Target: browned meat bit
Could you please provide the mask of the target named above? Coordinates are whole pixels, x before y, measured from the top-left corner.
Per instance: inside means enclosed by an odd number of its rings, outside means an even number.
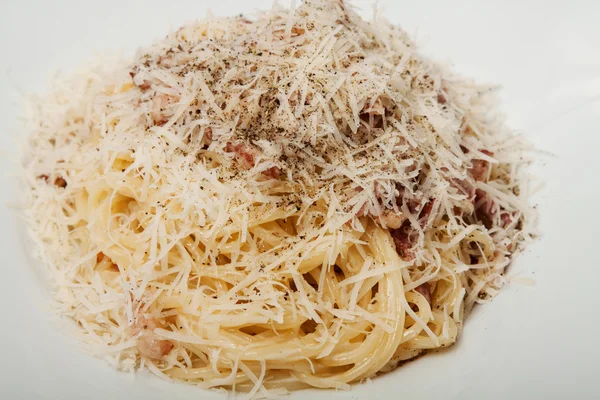
[[[134,84],[140,88],[140,90],[144,91],[149,90],[151,86],[150,82],[143,80],[141,84],[137,84],[135,78],[137,74],[139,71],[139,67],[134,67],[133,71],[128,72],[131,77]]]
[[[417,241],[418,235],[417,231],[412,227],[409,220],[405,219],[402,224],[402,226],[397,229],[390,229],[390,232],[395,244],[398,254],[406,261],[413,259],[415,255],[412,249],[415,245]],[[399,204],[405,202],[410,212],[414,214],[418,214],[418,218],[420,222],[421,227],[425,226],[433,209],[435,199],[431,199],[419,209],[421,203],[416,200],[407,200],[399,197],[397,200]]]
[[[158,339],[154,334],[143,334],[138,340],[137,347],[141,354],[149,358],[156,359],[160,359],[166,355],[171,351],[174,346],[170,341]]]
[[[383,224],[389,229],[398,229],[407,221],[407,217],[401,213],[402,212],[397,213],[392,210],[384,210],[379,217],[379,221]],[[435,199],[428,201],[421,209],[419,213],[419,220],[422,228],[426,225],[432,210]],[[414,201],[408,201],[407,204],[410,211],[414,213],[417,210],[418,206]]]
[[[172,114],[168,109],[179,100],[176,97],[163,93],[158,92],[153,98],[152,103],[152,107],[150,115],[155,125],[159,126],[163,125],[168,121]]]
[[[487,150],[484,149],[480,151],[487,156],[494,157],[494,152],[492,151]]]
[[[381,211],[377,214],[372,214],[367,207],[365,203],[358,211],[356,214],[359,217],[369,216],[373,218],[374,221],[380,225],[389,229],[397,229],[401,227],[402,223],[406,220],[406,216],[405,216],[400,212],[396,212],[390,209],[385,209]]]
[[[234,153],[234,158],[238,165],[244,170],[248,170],[255,166],[256,162],[256,158],[259,154],[259,150],[251,146],[244,143],[233,144],[229,142],[225,148],[225,152]],[[274,166],[260,172],[266,177],[274,179],[278,179],[281,175],[281,171],[278,167]]]
[[[452,179],[450,183],[452,187],[454,187],[459,190],[460,193],[464,194],[469,201],[473,202],[475,201],[476,191],[475,187],[466,180]]]
[[[512,222],[512,216],[496,204],[484,190],[479,189],[475,189],[473,185],[465,181],[461,181],[462,188],[468,190],[468,195],[475,207],[475,215],[480,222],[488,229],[492,228],[494,224],[494,219],[499,211],[503,228]],[[476,181],[487,181],[491,166],[488,161],[479,159],[471,159],[472,166],[468,171],[469,175]],[[484,149],[480,152],[493,158],[494,153]],[[463,149],[463,152],[468,153],[468,150]]]
[[[61,188],[65,188],[67,186],[67,182],[64,178],[60,176],[56,176],[53,182],[54,185]],[[41,179],[45,181],[45,183],[49,183],[50,179],[50,176],[46,174],[42,174],[38,176],[37,175],[37,179]]]
[[[205,150],[209,147],[213,140],[213,132],[211,127],[207,127],[203,129],[205,130],[199,129],[195,129],[192,134],[186,137],[185,142],[186,144],[190,144],[194,143],[194,145],[198,145]]]
[[[451,179],[451,185],[456,188],[470,200],[474,204],[478,202],[485,197],[487,197],[484,192],[478,189],[467,180]],[[470,176],[476,181],[485,181],[488,176],[490,168],[490,163],[487,161],[479,159],[471,159],[472,167],[468,169],[469,176]],[[465,147],[461,145],[461,149],[466,155],[470,151]],[[480,151],[486,155],[493,156],[492,152],[485,150]]]
[[[161,326],[159,324],[155,319],[147,319],[141,316],[140,316],[131,330],[132,335],[138,335],[137,342],[137,350],[144,356],[153,359],[161,359],[171,351],[174,346],[170,341],[161,339],[153,331]]]
[[[243,143],[233,144],[228,142],[224,150],[227,152],[234,153],[235,161],[244,169],[249,169],[255,166],[255,158],[258,154],[257,150]]]
[[[460,128],[460,133],[463,135],[467,135],[467,136],[475,134],[473,128],[466,122],[465,121],[464,117]]]
[[[303,28],[295,26],[294,25],[291,29],[290,36],[292,37],[296,37],[304,34],[306,30]],[[277,40],[281,40],[285,38],[285,30],[283,29],[273,30],[273,38]]]
[[[437,95],[437,102],[441,105],[443,105],[447,103],[448,99],[447,88],[446,81],[442,79],[440,86],[440,88]]]
[[[476,208],[491,216],[494,212],[495,207],[495,203],[490,198],[485,191],[480,189],[476,189],[475,193],[476,193],[474,202],[476,206]]]
[[[513,215],[505,210],[490,199],[485,192],[478,190],[478,200],[476,204],[476,217],[489,229],[493,227],[493,222],[495,217],[499,212],[500,218],[500,226],[503,228],[507,227],[513,220]]]
[[[428,283],[423,283],[415,288],[414,290],[424,296],[431,307],[432,304],[432,296],[430,287]]]
[[[505,210],[503,207],[497,205],[483,190],[477,189],[475,203],[476,208],[475,215],[481,221],[485,227],[489,229],[493,227],[495,218],[499,213],[501,226],[503,229],[513,221],[513,215]]]
[[[486,228],[490,229],[493,225],[493,218],[495,214],[495,204],[483,190],[477,189],[475,198],[473,202],[475,206],[475,215],[479,221],[481,221]]]
[[[505,211],[504,211],[502,212],[501,212],[500,216],[503,228],[509,225],[513,220],[513,216],[509,213]]]
[[[420,223],[422,227],[426,225],[433,208],[436,199],[432,199],[427,202],[423,207],[420,212],[419,217]]]
[[[372,106],[369,103],[365,104],[359,115],[359,117],[365,126],[369,129],[379,129],[383,127],[383,117],[385,114],[385,109],[380,100],[378,98]]]
[[[49,181],[49,176],[45,174],[40,174],[42,175],[37,176],[37,179],[43,179],[47,184]]]
[[[473,161],[472,159],[472,166],[469,170],[469,174],[477,181],[484,181],[486,176],[487,176],[488,166],[488,162],[483,160],[474,159]]]
[[[146,90],[150,89],[151,85],[148,81],[144,80],[140,85],[137,86],[143,91],[147,91]]]
[[[369,210],[365,203],[356,214],[358,217],[369,216],[377,223],[383,227],[390,229],[398,229],[407,221],[407,217],[403,212],[388,208],[384,208],[382,200],[384,196],[382,187],[375,183],[375,197],[379,203],[380,207],[380,211]],[[399,208],[402,204],[406,204],[410,213],[418,215],[418,219],[421,221],[421,226],[425,226],[432,211],[435,199],[431,199],[424,204],[420,200],[413,198],[408,199],[403,196],[405,192],[404,188],[398,188],[398,194],[395,199],[396,204]]]
[[[57,176],[54,181],[54,185],[61,188],[65,188],[67,185],[67,183],[65,179],[60,176]]]
[[[263,175],[269,178],[276,179],[278,179],[281,175],[281,171],[278,167],[274,166],[274,167],[269,168],[262,172]]]
[[[409,221],[405,221],[402,226],[398,229],[391,229],[390,233],[394,241],[397,251],[401,258],[407,261],[411,260],[415,257],[414,252],[411,250],[416,243],[417,236],[415,231],[411,227]]]
[[[206,147],[207,147],[212,143],[213,137],[212,133],[213,135],[212,129],[211,127],[207,127],[204,131],[203,138],[202,136],[201,144]]]
[[[437,95],[437,101],[438,103],[443,105],[444,104],[448,101],[447,100],[443,93],[441,92],[440,91]]]
[[[303,28],[298,27],[294,26],[291,30],[292,36],[297,36],[302,35],[305,33],[305,29]]]
[[[160,56],[158,61],[158,65],[167,68],[172,68],[178,65],[178,62],[174,60],[174,59],[171,55],[167,55],[165,56]]]
[[[477,181],[484,181],[487,177],[489,173],[490,164],[488,161],[477,159],[472,159],[472,167],[468,171],[471,177]],[[492,152],[485,150],[481,150],[481,152],[489,156],[493,156]]]

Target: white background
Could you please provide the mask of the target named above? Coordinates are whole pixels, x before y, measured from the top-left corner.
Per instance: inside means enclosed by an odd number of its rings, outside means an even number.
[[[443,354],[431,354],[348,392],[319,391],[295,393],[293,399],[389,398],[400,399],[600,399],[599,299],[596,289],[600,286],[599,235],[600,175],[600,1],[540,1],[380,0],[389,18],[414,34],[426,52],[443,61],[453,61],[457,70],[485,82],[501,83],[505,110],[513,127],[525,133],[543,152],[533,171],[545,181],[544,189],[534,200],[539,206],[543,237],[517,261],[509,274],[536,279],[534,286],[510,284],[491,304],[475,309],[458,344]],[[101,51],[123,50],[128,55],[186,21],[203,16],[209,6],[219,16],[270,7],[271,1],[138,0],[60,1],[3,1],[0,13],[0,180],[1,204],[16,204],[17,141],[24,135],[18,120],[21,94],[43,90],[50,71],[73,68]],[[0,248],[2,256],[0,282],[0,399],[205,399],[225,396],[184,385],[165,383],[153,377],[133,377],[113,371],[105,363],[81,354],[75,341],[61,333],[46,313],[43,277],[27,259],[30,249],[23,241],[24,229],[15,209],[4,206],[0,208]],[[356,1],[366,12],[370,15],[370,1]]]

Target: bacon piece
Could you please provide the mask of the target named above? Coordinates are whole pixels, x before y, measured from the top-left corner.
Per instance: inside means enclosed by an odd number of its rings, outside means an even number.
[[[391,229],[390,233],[394,241],[396,248],[396,250],[400,256],[402,258],[406,261],[412,260],[415,256],[412,250],[413,247],[416,243],[416,239],[415,232],[411,230],[410,223],[406,220],[399,229]]]
[[[156,359],[161,359],[171,351],[174,346],[170,341],[158,339],[155,334],[150,334],[144,333],[138,340],[137,344],[137,348],[140,353],[145,356],[149,358]]]
[[[418,236],[417,232],[411,225],[410,221],[405,218],[402,224],[402,226],[397,229],[390,229],[390,233],[394,241],[398,253],[404,260],[408,261],[416,257],[412,249],[416,244]],[[419,219],[422,227],[425,225],[433,208],[435,199],[431,199],[422,207],[419,213]],[[418,209],[418,203],[415,201],[408,201],[407,206],[413,214]]]
[[[451,186],[459,190],[459,192],[465,195],[467,199],[473,203],[475,202],[476,188],[470,183],[467,180],[453,179],[449,182]]]
[[[66,181],[63,177],[59,176],[57,176],[54,181],[54,185],[61,188],[65,188],[67,186],[67,182]]]
[[[428,283],[423,283],[415,288],[414,290],[424,296],[431,307],[432,304],[432,296],[430,287]]]
[[[423,207],[420,212],[419,216],[419,220],[422,227],[424,227],[427,222],[432,211],[435,200],[436,199],[432,199],[427,202]]]
[[[281,171],[278,167],[274,166],[262,171],[262,174],[268,178],[277,179],[281,176]]]
[[[477,181],[484,181],[488,173],[489,168],[489,164],[486,160],[472,159],[472,167],[468,171],[470,176]]]
[[[473,200],[475,207],[475,214],[478,220],[480,220],[486,228],[490,229],[493,225],[492,221],[495,214],[495,204],[483,190],[477,189],[476,192],[475,199]]]
[[[291,29],[290,36],[292,37],[296,37],[304,34],[307,31],[303,28],[295,26],[294,26]],[[278,29],[273,31],[273,38],[277,40],[281,40],[285,38],[285,30],[281,29]]]
[[[378,129],[383,127],[383,117],[385,114],[385,108],[382,103],[379,97],[372,105],[369,103],[365,104],[360,113],[359,116],[362,122],[370,129]]]
[[[154,330],[160,327],[158,323],[155,319],[147,319],[140,316],[131,330],[132,335],[138,335],[136,347],[143,356],[154,359],[161,359],[171,351],[174,346],[170,341],[161,339],[154,332]]]
[[[479,200],[484,197],[477,193],[482,192],[482,191],[478,189],[472,184],[468,180],[452,179],[450,183],[453,187],[457,188],[462,193],[474,204],[479,201]],[[490,165],[488,161],[477,159],[471,159],[472,167],[468,169],[469,176],[470,176],[476,181],[485,181],[489,172]],[[481,150],[481,152],[489,156],[493,156],[492,152],[485,150]],[[461,145],[461,149],[466,155],[470,151],[465,147]]]
[[[478,209],[486,214],[490,216],[494,213],[495,204],[490,198],[485,191],[480,189],[476,189],[475,193],[475,200],[474,202]]]
[[[474,180],[479,181],[484,181],[488,175],[490,167],[490,163],[487,161],[479,159],[471,159],[472,167],[468,169],[469,174]],[[491,157],[493,154],[492,152],[485,150],[481,150],[481,152]]]
[[[496,216],[499,212],[501,223],[501,227],[507,227],[513,220],[513,215],[496,204],[483,190],[477,189],[475,202],[476,208],[476,217],[489,229],[493,227],[493,222]]]
[[[234,153],[235,159],[240,166],[244,169],[249,169],[255,166],[255,158],[258,154],[257,150],[243,143],[233,144],[228,142],[225,148],[225,152],[230,152]]]
[[[376,182],[374,186],[374,191],[375,197],[380,206],[379,210],[371,211],[365,202],[356,214],[358,217],[367,216],[371,216],[375,222],[380,223],[378,224],[389,229],[399,229],[406,219],[402,212],[401,212],[386,208],[382,205],[382,200],[385,196],[385,190],[383,186]],[[357,188],[358,191],[362,191],[362,188]]]
[[[307,31],[303,28],[302,28],[294,26],[291,30],[292,37],[302,35]]]
[[[178,65],[176,61],[174,60],[172,56],[168,55],[164,56],[160,56],[158,62],[159,65],[163,67],[170,68],[174,67]]]
[[[256,158],[259,154],[259,150],[244,143],[233,144],[229,141],[225,148],[225,152],[234,153],[235,160],[242,169],[248,170],[255,166]],[[278,179],[281,175],[281,171],[276,165],[261,172],[266,177],[274,179]]]
[[[212,127],[208,127],[206,128],[205,128],[203,136],[201,142],[204,148],[208,148],[208,146],[212,143],[213,137]]]
[[[172,114],[168,109],[171,105],[175,104],[178,100],[176,97],[163,93],[159,92],[154,95],[152,102],[152,107],[150,115],[155,125],[159,126],[164,125],[168,121]]]
[[[65,188],[67,186],[67,182],[64,178],[59,175],[60,176],[56,176],[53,182],[54,185],[61,188]],[[49,183],[50,177],[46,174],[42,174],[38,176],[37,175],[37,179],[41,179],[45,181],[45,183]]]
[[[356,215],[359,217],[366,216],[370,216],[382,226],[391,229],[399,229],[407,220],[407,216],[402,212],[384,207],[381,203],[385,193],[381,186],[376,184],[375,187],[375,197],[380,205],[380,211],[370,211],[365,203],[359,210]],[[422,226],[426,224],[434,205],[435,199],[430,200],[421,207],[421,201],[416,199],[404,199],[404,189],[400,187],[399,192],[395,199],[397,205],[400,206],[405,202],[410,213],[417,214]]]
[[[502,222],[502,226],[503,228],[509,225],[513,220],[513,216],[509,213],[505,211],[503,211],[502,213],[501,211],[500,217]]]
[[[501,226],[505,227],[512,222],[512,215],[504,210],[496,204],[484,190],[478,189],[466,180],[461,180],[453,179],[451,184],[465,194],[475,207],[475,215],[480,222],[488,229],[492,228],[494,219],[497,213],[500,212]],[[490,164],[488,161],[479,159],[471,159],[472,167],[468,169],[469,175],[476,181],[486,181],[490,168]],[[479,151],[488,156],[493,157],[494,153],[484,149]],[[468,149],[461,145],[461,149],[465,154],[470,153]]]
[[[130,77],[131,77],[134,84],[135,85],[141,89],[139,90],[145,91],[151,88],[151,84],[149,81],[145,80],[138,84],[135,78],[138,72],[139,72],[139,68],[135,67],[134,69],[129,72]]]
[[[37,179],[43,179],[47,184],[49,181],[49,176],[45,174],[42,174],[37,176]]]

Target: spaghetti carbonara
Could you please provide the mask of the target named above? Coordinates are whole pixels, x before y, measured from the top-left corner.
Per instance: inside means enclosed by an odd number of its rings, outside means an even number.
[[[29,222],[39,255],[48,268],[59,314],[69,318],[88,351],[125,370],[146,368],[160,376],[213,388],[226,388],[260,398],[303,387],[341,388],[388,370],[428,350],[453,345],[472,306],[492,298],[506,281],[502,274],[521,243],[531,238],[534,214],[527,202],[527,187],[521,167],[528,162],[525,143],[509,131],[494,111],[493,89],[475,85],[420,55],[406,34],[376,14],[372,22],[364,21],[343,1],[308,0],[296,8],[271,10],[254,16],[211,19],[187,25],[138,53],[133,62],[100,62],[58,80],[49,94],[32,102],[29,146],[25,163]]]

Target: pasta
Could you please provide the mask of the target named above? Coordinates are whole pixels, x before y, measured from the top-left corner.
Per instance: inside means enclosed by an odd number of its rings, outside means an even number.
[[[533,238],[535,214],[527,202],[527,187],[522,166],[528,163],[526,142],[511,133],[493,111],[493,91],[466,81],[417,53],[407,34],[376,15],[373,22],[365,22],[343,1],[307,0],[303,5],[288,10],[277,7],[252,19],[245,17],[211,19],[187,25],[139,53],[133,62],[100,62],[59,80],[48,95],[31,102],[31,133],[25,166],[27,216],[39,256],[48,268],[58,313],[69,318],[88,351],[127,371],[145,367],[161,377],[267,397],[306,387],[347,389],[350,384],[390,370],[424,352],[454,344],[473,305],[490,300],[504,284],[503,272],[522,243]]]

